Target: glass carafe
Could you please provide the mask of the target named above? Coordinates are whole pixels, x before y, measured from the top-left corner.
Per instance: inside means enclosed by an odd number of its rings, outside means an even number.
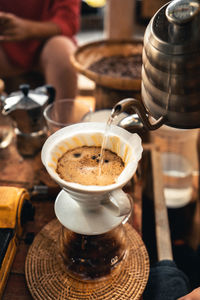
[[[75,233],[63,226],[62,225],[59,239],[59,243],[60,253],[63,259],[66,271],[73,277],[77,278],[81,280],[101,280],[105,278],[105,276],[112,274],[120,270],[121,263],[128,255],[129,248],[128,241],[126,235],[126,227],[122,223],[115,228],[105,233],[97,235],[86,235]]]

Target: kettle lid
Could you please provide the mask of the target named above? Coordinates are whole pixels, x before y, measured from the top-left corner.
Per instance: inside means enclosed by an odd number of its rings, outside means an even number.
[[[187,0],[177,0],[175,1],[171,1],[171,3],[167,6],[166,11],[166,16],[169,21],[176,24],[184,24],[192,20],[199,12],[199,2],[196,0],[189,1]]]
[[[30,90],[30,86],[27,84],[23,84],[19,86],[20,90],[21,91],[14,92],[9,95],[4,101],[4,111],[5,113],[16,109],[29,110],[42,106],[46,103],[48,99],[48,95],[44,93],[41,92],[39,88],[35,90]]]
[[[200,25],[200,5],[198,0],[173,0],[161,7],[151,20],[148,26],[145,34],[146,36],[146,43],[147,41],[147,36],[152,45],[159,50],[168,54],[182,54],[197,51],[199,51],[200,47],[200,37],[199,33]]]

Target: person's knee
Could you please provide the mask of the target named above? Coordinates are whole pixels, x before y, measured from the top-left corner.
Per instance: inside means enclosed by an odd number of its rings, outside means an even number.
[[[43,68],[44,67],[50,64],[57,67],[64,68],[70,64],[70,55],[75,51],[76,47],[74,43],[71,39],[64,36],[56,36],[49,39],[44,46],[42,50],[40,58],[40,62]]]
[[[63,98],[75,98],[77,91],[77,73],[75,69],[72,65],[70,61],[70,56],[76,48],[72,41],[67,38],[58,36],[50,39],[46,44],[43,49],[41,56],[40,67],[41,70],[44,75],[46,83],[50,84],[54,86],[56,90],[56,99]]]

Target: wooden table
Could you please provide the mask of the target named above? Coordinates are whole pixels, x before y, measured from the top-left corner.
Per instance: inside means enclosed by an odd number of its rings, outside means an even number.
[[[7,185],[27,188],[30,192],[32,205],[35,207],[35,214],[34,221],[29,221],[24,228],[24,233],[19,245],[3,295],[3,300],[31,300],[32,298],[26,285],[25,272],[25,261],[29,246],[26,242],[27,233],[34,233],[35,236],[48,222],[55,218],[54,207],[54,201],[60,189],[50,178],[43,166],[40,157],[40,152],[34,158],[24,158],[20,156],[16,149],[14,140],[11,145],[0,153],[0,167],[1,171],[0,176],[0,185]],[[134,189],[133,188],[131,183],[127,186],[127,190],[134,198],[134,224],[133,224],[137,231],[141,233],[141,183],[139,179],[135,178],[136,183]],[[46,185],[49,189],[49,194],[42,196],[34,196],[32,192],[34,185]]]
[[[40,159],[40,153],[33,158],[23,158],[18,153],[15,146],[15,140],[11,145],[0,153],[0,166],[1,170],[0,179],[0,185],[4,185],[21,187],[25,187],[31,192],[34,185],[47,184],[52,191],[52,195],[40,197],[32,197],[31,199],[32,203],[35,208],[35,216],[33,221],[27,223],[24,228],[24,233],[20,242],[16,255],[8,280],[7,285],[4,292],[3,299],[11,299],[13,300],[18,299],[23,300],[32,298],[26,286],[25,276],[24,272],[25,260],[29,246],[24,240],[28,233],[34,233],[35,236],[42,228],[46,224],[54,218],[55,218],[54,209],[54,201],[52,200],[56,195],[59,189],[51,180],[45,172]]]
[[[19,245],[14,262],[12,266],[2,300],[28,300],[32,299],[26,284],[25,273],[25,261],[29,246],[26,242],[27,233],[33,233],[35,235],[48,223],[55,218],[54,207],[54,202],[60,190],[56,183],[52,181],[42,164],[39,152],[34,158],[22,158],[15,148],[15,139],[11,145],[0,153],[0,166],[1,170],[0,177],[0,185],[4,185],[24,187],[29,190],[31,197],[31,201],[35,209],[35,214],[34,221],[28,222],[24,228],[24,233]],[[144,150],[142,162],[139,166],[137,172],[133,179],[126,187],[126,191],[132,196],[134,205],[134,211],[133,226],[143,237],[146,244],[145,236],[142,235],[145,231],[142,220],[145,210],[144,205],[147,201],[141,191],[148,190],[148,196],[154,200],[155,212],[155,226],[157,238],[157,249],[153,249],[158,252],[158,260],[165,258],[173,259],[171,253],[171,249],[170,239],[165,237],[169,236],[168,220],[166,214],[166,208],[164,204],[162,186],[162,182],[159,180],[153,182],[154,190],[152,195],[149,194],[149,190],[144,185],[149,182],[151,177],[157,178],[157,174],[161,179],[161,174],[159,162],[159,153],[157,153],[155,148],[150,145],[143,144]],[[45,195],[34,195],[33,191],[33,187],[38,185],[47,186],[50,191]],[[154,161],[153,172],[150,165],[144,163]],[[148,220],[148,228],[153,225]],[[152,159],[146,159],[146,155],[152,157]],[[147,207],[147,216],[150,212]],[[199,225],[199,217],[198,221],[194,223]],[[153,244],[152,238],[150,243]],[[149,245],[147,244],[147,250]]]

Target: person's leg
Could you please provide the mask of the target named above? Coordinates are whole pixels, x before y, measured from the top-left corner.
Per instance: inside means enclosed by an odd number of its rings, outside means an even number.
[[[76,48],[73,42],[69,39],[65,37],[61,36],[57,36],[48,40],[44,46],[41,53],[40,58],[40,66],[44,74],[46,83],[52,85],[56,90],[56,99],[73,98],[77,95],[77,75],[76,71],[72,65],[69,58],[70,56]]]

